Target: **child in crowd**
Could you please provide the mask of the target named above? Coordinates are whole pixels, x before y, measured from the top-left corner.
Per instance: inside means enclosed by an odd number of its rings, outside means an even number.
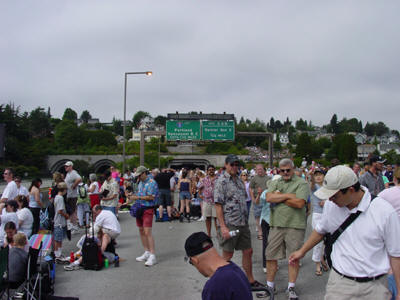
[[[66,235],[67,227],[67,220],[69,216],[66,212],[63,195],[67,192],[67,186],[65,182],[61,182],[57,184],[58,193],[55,197],[54,202],[55,213],[54,222],[54,230],[55,252],[56,262],[61,263],[66,259],[62,254],[62,241]]]

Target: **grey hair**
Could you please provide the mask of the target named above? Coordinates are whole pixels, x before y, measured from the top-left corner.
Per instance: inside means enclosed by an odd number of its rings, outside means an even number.
[[[97,177],[95,173],[91,173],[90,175],[89,173],[89,180],[91,181],[95,181]]]
[[[280,159],[279,166],[286,166],[290,165],[291,168],[294,168],[294,164],[292,160],[288,158],[285,158],[281,160]]]

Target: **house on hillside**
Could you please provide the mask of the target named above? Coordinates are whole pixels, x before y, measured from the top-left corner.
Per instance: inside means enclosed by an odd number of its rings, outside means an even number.
[[[382,155],[385,154],[390,151],[393,150],[397,153],[396,154],[400,155],[400,146],[397,144],[379,144],[378,146],[378,150]]]
[[[128,141],[140,141],[142,131],[161,131],[165,130],[164,126],[159,125],[155,126],[154,127],[154,123],[148,122],[144,121],[146,122],[141,122],[140,126],[139,124],[139,129],[132,128],[132,138]],[[145,141],[149,142],[152,138],[156,137],[160,137],[156,135],[152,136],[147,136],[145,137]]]
[[[357,133],[354,135],[355,141],[358,144],[365,144],[367,141],[367,136],[366,134],[358,133]]]
[[[89,119],[87,122],[88,125],[94,125],[100,123],[100,120],[97,118],[92,118],[94,119]],[[79,119],[75,121],[78,126],[82,126],[80,125],[87,123],[84,120],[80,119]]]
[[[279,140],[282,145],[287,145],[289,142],[289,138],[288,133],[280,133],[279,136]],[[274,133],[273,136],[274,141],[276,141],[277,135],[278,134]]]
[[[361,145],[358,145],[357,148],[357,152],[358,160],[364,160],[368,158],[369,154],[373,153],[377,148],[375,145],[371,144],[365,144]]]

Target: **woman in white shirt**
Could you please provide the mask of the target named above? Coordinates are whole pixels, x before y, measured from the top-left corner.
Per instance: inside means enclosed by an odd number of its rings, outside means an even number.
[[[88,194],[90,199],[90,203],[92,208],[97,204],[100,204],[99,192],[100,188],[99,184],[96,179],[96,174],[92,173],[90,175],[89,173],[89,178],[90,184],[88,190]]]
[[[33,216],[29,208],[29,205],[28,198],[24,196],[21,195],[16,198],[19,207],[17,212],[19,227],[19,231],[23,232],[26,236],[28,240],[31,235],[32,231],[33,220]]]

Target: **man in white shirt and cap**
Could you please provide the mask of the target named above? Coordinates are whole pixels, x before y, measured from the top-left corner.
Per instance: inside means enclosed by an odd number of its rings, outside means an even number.
[[[400,244],[398,240],[400,233],[400,220],[395,210],[390,204],[380,197],[373,198],[367,188],[361,186],[355,173],[349,168],[345,166],[336,166],[328,171],[325,177],[323,185],[315,194],[319,199],[330,199],[325,203],[322,217],[308,239],[303,246],[289,257],[289,263],[294,263],[303,257],[311,249],[322,240],[324,235],[328,233],[334,233],[345,221],[352,214],[359,214],[351,224],[344,230],[333,244],[331,256],[332,262],[332,268],[326,288],[325,300],[376,299],[390,299],[391,295],[388,288],[386,275],[391,267],[396,281],[397,290],[400,286]],[[400,299],[398,294],[396,300]]]

